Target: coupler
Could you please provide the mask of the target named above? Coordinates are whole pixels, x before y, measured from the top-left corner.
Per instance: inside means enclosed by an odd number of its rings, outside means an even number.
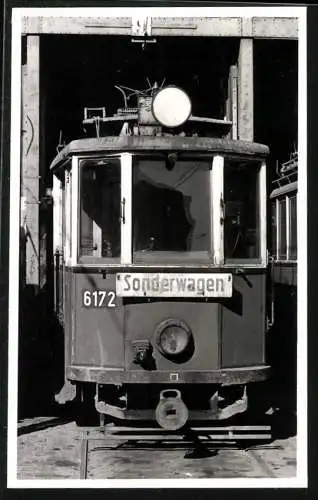
[[[160,399],[155,411],[155,416],[156,420],[161,427],[167,430],[177,430],[183,427],[186,423],[189,417],[188,409],[182,400],[180,391],[176,389],[167,389],[160,392]]]

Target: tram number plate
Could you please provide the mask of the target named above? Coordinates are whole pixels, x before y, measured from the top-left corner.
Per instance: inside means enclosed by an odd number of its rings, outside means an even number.
[[[83,290],[83,306],[87,308],[101,308],[105,307],[108,308],[116,308],[116,295],[114,291],[110,290],[93,290],[95,291],[87,290]]]

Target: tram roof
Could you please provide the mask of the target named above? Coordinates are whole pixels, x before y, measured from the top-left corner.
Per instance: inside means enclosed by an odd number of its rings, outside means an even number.
[[[270,195],[270,199],[276,198],[285,194],[293,192],[297,192],[298,188],[298,181],[294,181],[296,182],[291,182],[277,188],[272,191]]]
[[[114,153],[142,151],[145,152],[161,151],[188,152],[200,152],[215,153],[227,155],[241,155],[247,157],[266,157],[269,153],[269,148],[265,145],[252,142],[226,139],[202,137],[158,136],[109,136],[97,138],[86,138],[72,141],[60,151],[49,167],[53,170],[62,165],[67,159],[73,155],[81,154],[104,153]]]

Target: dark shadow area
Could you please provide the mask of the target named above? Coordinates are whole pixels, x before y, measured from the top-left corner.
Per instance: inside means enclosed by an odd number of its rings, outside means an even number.
[[[288,160],[291,152],[297,148],[298,135],[298,42],[291,40],[269,40],[254,40],[254,140],[268,145],[270,149],[269,166],[269,187],[276,174],[276,160],[280,163]]]
[[[242,293],[235,288],[233,287],[232,297],[228,298],[220,299],[219,302],[225,307],[236,314],[240,316],[242,316],[243,312],[243,298]]]
[[[50,304],[47,288],[45,287],[37,293],[32,286],[26,286],[20,292],[20,317],[19,340],[19,372],[18,415],[19,419],[30,417],[47,415],[51,416],[60,414],[64,410],[54,401],[54,395],[63,387],[64,381],[64,335],[60,324],[55,319]]]
[[[271,419],[272,427],[273,439],[286,439],[292,436],[295,436],[297,432],[297,417],[295,412],[288,412],[285,410],[281,410],[283,411],[278,411],[273,415]]]
[[[297,288],[286,285],[274,284],[274,324],[265,335],[265,363],[271,367],[270,377],[262,382],[248,384],[248,400],[249,408],[247,416],[242,416],[243,421],[248,419],[250,425],[266,422],[272,426],[273,438],[286,438],[296,435],[297,417],[297,340]],[[225,299],[224,304],[231,301],[233,299]]]
[[[234,38],[192,37],[156,37],[157,43],[146,45],[143,51],[140,43],[131,43],[131,36],[98,36],[42,35],[41,40],[41,82],[43,105],[45,112],[46,162],[47,166],[55,156],[61,130],[63,131],[62,142],[68,142],[86,135],[81,124],[84,107],[106,107],[106,116],[112,116],[119,108],[124,106],[123,95],[113,86],[121,85],[140,90],[146,89],[149,85],[147,77],[152,85],[156,81],[160,86],[165,79],[165,85],[177,85],[184,89],[191,97],[193,114],[223,119],[225,112],[225,100],[229,66],[236,62],[238,50],[238,40]],[[136,105],[133,101],[128,101],[128,106]],[[211,65],[206,61],[212,61]]]
[[[27,285],[26,266],[26,243],[30,236],[27,224],[20,230],[20,281],[19,306],[18,370],[18,420],[35,417],[56,417],[71,418],[74,410],[74,404],[59,405],[54,398],[64,386],[64,333],[62,325],[62,317],[57,317],[54,311],[54,279],[60,295],[63,283],[56,280],[61,278],[61,273],[54,274],[52,249],[53,245],[53,221],[52,204],[45,204],[41,203],[39,213],[39,249],[35,254],[36,261],[32,264],[39,269],[39,286]],[[40,182],[40,195],[45,194],[45,184]],[[61,271],[61,264],[56,260],[57,267]],[[32,271],[31,265],[28,272]],[[61,295],[58,300],[63,300]]]
[[[266,353],[268,362],[272,367],[271,389],[273,405],[283,412],[291,413],[296,412],[297,367],[297,291],[295,287],[277,284],[275,287],[275,304],[274,315],[275,321],[267,336]]]
[[[51,428],[58,426],[63,425],[72,421],[73,421],[73,419],[72,415],[67,416],[66,414],[66,416],[53,418],[52,419],[41,422],[37,422],[31,423],[28,425],[24,425],[20,427],[18,427],[18,436],[35,432],[46,429]]]

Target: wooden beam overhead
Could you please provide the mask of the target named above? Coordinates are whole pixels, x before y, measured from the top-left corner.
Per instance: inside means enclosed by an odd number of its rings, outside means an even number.
[[[228,89],[230,97],[230,118],[232,122],[231,137],[233,140],[237,140],[238,134],[238,128],[237,97],[238,90],[237,79],[238,81],[237,69],[238,69],[236,65],[231,65],[229,73],[229,79],[228,83],[229,89]]]
[[[24,17],[22,24],[22,34],[75,34],[92,35],[96,34],[123,35],[131,35],[132,29],[132,19],[128,17],[115,18],[117,17],[108,18],[94,17],[95,18],[83,17],[37,17]]]
[[[225,37],[246,37],[257,38],[298,39],[298,18],[263,17],[243,18],[238,17],[192,18],[180,18],[159,17],[151,19],[151,36],[202,36]],[[132,35],[132,17],[60,17],[30,16],[23,17],[22,28],[22,34],[55,34],[110,35]]]
[[[257,18],[253,18],[253,31],[252,36],[255,38],[270,38],[274,39],[278,38],[289,39],[298,39],[298,18],[259,18],[255,17]]]
[[[240,40],[240,45],[238,63],[238,139],[245,141],[253,141],[254,131],[253,117],[254,113],[253,104],[254,99],[253,94],[253,40],[246,38]]]
[[[39,125],[40,127],[39,106],[40,46],[40,40],[39,36],[29,36],[27,39],[27,62],[22,69],[22,98],[23,104],[22,127],[22,197],[23,204],[21,225],[24,227],[26,235],[26,285],[39,286],[39,177],[39,146],[40,138]]]

